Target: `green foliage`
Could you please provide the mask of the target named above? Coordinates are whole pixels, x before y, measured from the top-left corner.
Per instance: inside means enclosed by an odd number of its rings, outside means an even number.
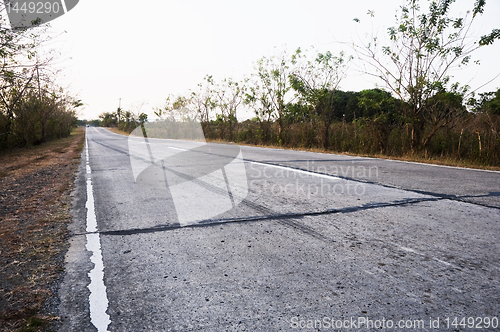
[[[397,100],[388,92],[380,89],[371,89],[367,90],[363,90],[359,92],[358,105],[361,110],[359,116],[364,117],[370,118],[376,116],[380,114],[387,114],[387,121],[394,118],[396,114],[401,107]]]
[[[136,128],[143,125],[144,123],[148,122],[148,116],[146,113],[142,113],[135,115],[130,111],[125,111],[122,109],[118,108],[116,112],[105,112],[99,115],[99,120],[94,120],[88,123],[93,126],[116,127],[121,130],[130,133]]]
[[[76,109],[84,105],[81,101],[67,95],[64,91],[53,84],[53,77],[49,69],[50,59],[44,59],[36,51],[47,39],[44,34],[46,28],[38,28],[34,30],[21,29],[14,31],[7,27],[5,20],[1,17],[0,25],[0,149],[38,144],[51,139],[63,137],[69,135],[72,127],[76,124]]]
[[[92,119],[94,120],[87,121],[87,123],[89,126],[96,127],[100,126],[100,120],[96,119]]]
[[[191,92],[191,102],[195,111],[199,116],[200,121],[203,123],[207,123],[211,120],[211,115],[217,106],[215,92],[213,89],[213,84],[214,84],[212,76],[208,75],[204,79],[204,83],[199,83],[196,91]]]
[[[308,60],[303,64],[300,64],[300,60],[305,58],[299,48],[293,58],[295,63],[299,63],[295,71],[290,74],[289,77],[292,88],[296,91],[302,110],[309,109],[308,117],[313,120],[322,124],[323,142],[325,148],[327,148],[329,140],[327,139],[330,125],[335,118],[335,107],[338,102],[336,95],[338,89],[341,82],[346,77],[347,66],[346,62],[350,61],[351,57],[346,57],[344,52],[340,52],[338,56],[334,56],[331,52],[321,53],[317,53],[314,61]],[[296,112],[297,107],[287,107]]]
[[[481,112],[485,113],[490,114],[500,115],[500,89],[497,89],[497,91],[493,92],[482,93],[479,95],[480,99],[478,100],[472,98],[469,100],[469,104],[475,112]]]
[[[277,142],[283,142],[283,137],[287,128],[287,125],[285,117],[287,112],[287,106],[294,98],[291,92],[292,87],[292,83],[290,79],[295,70],[295,66],[302,52],[299,47],[291,56],[286,51],[267,57],[263,57],[256,62],[256,71],[250,84],[253,85],[245,100],[248,102],[254,102],[259,104],[258,108],[259,110],[255,115],[265,117],[269,121],[274,118],[278,125],[278,129]]]
[[[443,90],[464,96],[468,87],[459,88],[458,83],[450,84],[449,70],[454,66],[466,66],[471,63],[472,55],[478,48],[492,43],[500,37],[500,30],[495,29],[490,33],[475,40],[470,36],[472,23],[484,11],[485,1],[481,0],[475,1],[471,16],[470,12],[460,17],[451,17],[450,12],[454,0],[441,0],[431,1],[427,12],[422,12],[418,0],[407,0],[405,5],[401,7],[401,11],[395,25],[388,29],[390,44],[382,46],[379,53],[377,39],[373,38],[366,46],[354,46],[359,56],[365,60],[369,68],[368,73],[379,78],[394,94],[398,96],[405,108],[403,120],[411,127],[412,137],[412,148],[417,149],[428,144],[429,137],[424,135],[424,128],[430,125],[435,126],[437,112],[442,114],[437,116],[443,121],[442,112],[446,113],[448,117],[457,117],[462,110],[460,107],[453,107],[456,113],[445,111],[435,105],[433,97],[444,98]],[[449,120],[444,126],[455,121]]]
[[[491,33],[487,35],[481,37],[480,42],[479,40],[479,45],[482,46],[488,45],[493,43],[496,39],[500,39],[500,29],[493,29]]]
[[[377,89],[356,92],[345,92],[338,89],[335,93],[337,99],[334,107],[336,115],[328,128],[328,133],[325,137],[324,124],[310,117],[311,109],[298,102],[288,104],[286,117],[290,127],[279,139],[279,127],[277,121],[264,122],[258,116],[240,123],[235,133],[235,142],[254,144],[277,145],[306,148],[324,148],[326,138],[328,150],[335,151],[375,155],[380,154],[399,157],[416,153],[412,144],[412,128],[404,118],[405,109],[403,103],[385,91]],[[474,114],[466,111],[463,102],[463,95],[456,91],[447,91],[443,90],[431,98],[425,111],[434,121],[423,124],[422,135],[426,140],[418,154],[424,157],[441,157],[489,165],[500,165],[500,116],[486,111],[478,111]],[[228,140],[226,120],[220,116],[210,124],[210,135],[205,131],[206,138]],[[498,95],[499,92],[484,94],[485,106]]]
[[[0,149],[29,146],[36,145],[49,140],[65,137],[69,135],[72,129],[76,124],[76,110],[74,106],[79,106],[72,98],[66,95],[54,92],[40,91],[29,89],[11,108],[12,116],[10,118],[4,107],[0,112],[0,125],[4,131],[0,136]]]
[[[117,114],[115,113],[105,112],[99,115],[100,122],[100,126],[107,127],[113,127],[117,126],[118,118]]]
[[[148,115],[144,113],[141,113],[138,118],[139,121],[141,125],[147,122],[148,120]]]

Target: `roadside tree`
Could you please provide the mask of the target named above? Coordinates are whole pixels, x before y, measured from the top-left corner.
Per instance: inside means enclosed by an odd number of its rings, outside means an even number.
[[[490,44],[500,37],[500,29],[495,29],[481,37],[471,36],[472,31],[471,26],[484,11],[485,0],[476,0],[472,10],[461,17],[451,17],[450,11],[454,0],[435,0],[430,2],[428,12],[422,12],[421,7],[418,0],[406,0],[406,4],[401,7],[400,15],[394,26],[388,29],[389,45],[381,46],[377,37],[373,37],[367,44],[353,45],[356,52],[365,65],[365,72],[382,80],[387,88],[399,97],[404,103],[404,114],[408,128],[411,128],[411,146],[412,150],[427,144],[431,137],[424,135],[424,128],[435,121],[436,113],[442,111],[443,107],[435,107],[435,99],[445,91],[464,96],[467,91],[467,86],[459,86],[450,82],[450,70],[478,61],[472,61],[472,54],[479,48]],[[460,113],[460,108],[452,107]]]
[[[299,95],[299,103],[311,107],[313,114],[312,118],[316,119],[317,124],[321,127],[323,148],[328,149],[330,140],[330,133],[329,129],[335,118],[335,108],[336,94],[339,88],[341,82],[346,76],[348,67],[347,64],[353,57],[348,57],[341,51],[337,57],[329,51],[323,54],[319,52],[313,61],[308,60],[304,66],[296,65],[295,71],[290,74],[290,81],[293,88]],[[301,57],[301,52],[299,48],[293,58],[295,65]]]
[[[295,70],[296,59],[297,54],[301,52],[299,48],[294,54],[290,54],[285,51],[268,57],[263,57],[256,62],[256,72],[253,76],[259,88],[253,88],[257,93],[254,98],[265,106],[264,111],[270,113],[277,123],[278,127],[278,135],[277,139],[279,144],[283,144],[284,133],[287,123],[286,124],[287,106],[295,100],[292,90],[292,84],[290,78]],[[265,95],[264,100],[262,97]]]

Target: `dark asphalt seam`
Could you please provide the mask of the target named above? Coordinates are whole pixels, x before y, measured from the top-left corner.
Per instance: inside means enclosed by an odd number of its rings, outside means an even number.
[[[142,234],[169,231],[185,228],[192,228],[211,227],[231,223],[244,223],[269,220],[274,220],[292,227],[297,228],[317,238],[331,242],[332,240],[317,232],[311,228],[296,222],[292,219],[300,219],[304,217],[328,215],[340,213],[349,213],[379,208],[405,206],[403,205],[416,204],[424,202],[429,202],[442,200],[442,198],[420,198],[418,199],[408,199],[386,203],[380,203],[366,204],[362,206],[350,207],[339,209],[331,209],[315,212],[277,214],[259,216],[255,216],[240,218],[216,219],[211,219],[198,222],[200,223],[184,226],[179,224],[163,225],[147,228],[136,228],[124,230],[104,231],[97,232],[102,235],[119,236]],[[71,236],[77,236],[89,234],[90,233],[78,233]],[[285,222],[285,220],[293,220],[289,222]]]

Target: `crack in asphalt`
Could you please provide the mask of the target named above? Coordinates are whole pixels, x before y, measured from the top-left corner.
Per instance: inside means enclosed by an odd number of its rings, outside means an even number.
[[[335,240],[329,238],[310,227],[297,222],[296,220],[306,217],[313,216],[317,216],[357,212],[367,210],[381,208],[402,206],[410,204],[415,204],[425,202],[430,202],[442,200],[442,198],[419,198],[417,199],[408,199],[384,203],[371,203],[360,206],[348,207],[340,209],[329,209],[321,211],[312,212],[276,214],[236,218],[216,219],[211,219],[199,221],[198,223],[185,226],[182,226],[178,223],[166,225],[161,225],[145,228],[134,228],[122,230],[114,230],[94,232],[102,235],[117,236],[121,236],[161,232],[176,230],[184,228],[194,228],[211,227],[224,224],[233,223],[244,223],[270,220],[274,220],[282,224],[298,229],[303,232],[316,238],[328,242],[335,242]],[[76,233],[71,236],[81,236],[91,233]]]

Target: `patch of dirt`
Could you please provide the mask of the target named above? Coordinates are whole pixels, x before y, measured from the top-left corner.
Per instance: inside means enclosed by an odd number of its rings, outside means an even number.
[[[56,308],[52,304],[57,303],[57,286],[64,271],[64,255],[68,247],[68,235],[67,226],[71,219],[71,193],[75,177],[77,172],[84,140],[84,128],[77,128],[70,137],[51,142],[32,148],[0,153],[0,331],[47,331],[52,329],[52,322],[59,320],[54,314]]]

